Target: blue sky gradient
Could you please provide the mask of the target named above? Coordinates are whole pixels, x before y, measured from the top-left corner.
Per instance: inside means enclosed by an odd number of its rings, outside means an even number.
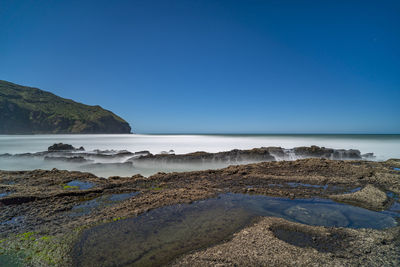
[[[88,104],[97,104],[116,113],[128,121],[135,132],[144,133],[400,133],[400,1],[231,1],[187,1],[148,1],[78,1],[2,0],[0,4],[0,79],[43,89],[64,97]]]

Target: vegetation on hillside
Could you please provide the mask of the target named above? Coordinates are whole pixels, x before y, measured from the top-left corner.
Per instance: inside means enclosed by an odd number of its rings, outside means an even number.
[[[72,100],[59,97],[51,93],[35,88],[23,86],[0,80],[0,134],[27,134],[52,133],[131,133],[131,128],[127,122],[113,113],[98,106],[91,106],[79,103]]]

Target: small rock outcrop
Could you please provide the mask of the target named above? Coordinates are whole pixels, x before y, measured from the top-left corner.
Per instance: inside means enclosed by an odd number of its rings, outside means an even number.
[[[85,149],[81,146],[80,148],[76,148],[69,144],[57,143],[50,146],[49,145],[48,150],[49,152],[62,151],[84,151]]]
[[[357,205],[368,209],[377,210],[383,210],[388,201],[388,197],[387,197],[386,193],[377,188],[372,185],[368,184],[362,190],[352,193],[347,194],[333,195],[329,197],[332,199],[341,202],[349,204],[357,204]]]
[[[312,157],[332,159],[339,159],[337,160],[346,159],[362,159],[361,154],[359,150],[349,149],[350,150],[340,149],[335,149],[315,146],[312,146],[308,147],[297,147],[293,149],[294,152],[296,156],[303,157],[303,158]],[[371,153],[368,153],[369,158],[370,157],[374,155]]]

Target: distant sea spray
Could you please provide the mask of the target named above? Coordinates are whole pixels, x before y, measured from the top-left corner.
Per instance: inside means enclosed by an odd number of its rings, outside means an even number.
[[[349,155],[349,153],[357,153],[365,159],[372,160],[385,160],[391,158],[400,158],[400,135],[142,135],[134,134],[131,135],[0,135],[0,161],[0,169],[9,170],[51,169],[55,168],[71,170],[89,171],[99,176],[106,177],[115,175],[130,176],[139,173],[146,176],[161,171],[183,171],[200,170],[206,168],[221,168],[229,165],[274,160],[294,160],[307,157],[307,151],[294,151],[294,147],[317,145],[321,147],[340,148],[322,156],[331,159],[357,159]],[[60,142],[71,144],[76,147],[84,146],[87,151],[71,155],[42,155],[36,152],[47,151],[48,146]],[[180,163],[175,159],[180,159],[181,154],[192,153],[198,151],[214,153],[225,151],[227,152],[210,155],[198,153],[195,158],[201,159],[204,164],[199,164],[186,159]],[[248,157],[242,150],[262,147],[280,147],[284,149],[270,149],[267,154],[260,155]],[[152,153],[148,160],[135,161],[129,159],[146,155]],[[23,155],[18,157],[5,157],[5,153]],[[24,153],[31,153],[31,157],[23,157]],[[373,152],[376,158],[372,158],[368,152]],[[152,162],[152,158],[156,157],[158,162]],[[360,152],[351,152],[352,149],[360,150]],[[171,158],[170,154],[177,155]]]

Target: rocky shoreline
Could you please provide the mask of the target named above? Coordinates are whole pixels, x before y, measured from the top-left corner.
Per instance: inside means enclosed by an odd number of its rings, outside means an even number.
[[[182,204],[196,203],[201,200],[217,198],[222,194],[230,193],[276,197],[290,200],[305,199],[327,199],[378,212],[384,211],[398,221],[400,216],[399,202],[400,186],[400,160],[390,160],[383,162],[352,160],[348,161],[312,158],[293,161],[274,161],[232,166],[223,169],[173,173],[158,173],[149,177],[142,176],[101,178],[89,173],[56,170],[10,171],[0,171],[0,252],[4,255],[12,255],[24,258],[24,265],[41,266],[45,265],[76,266],[74,250],[78,241],[86,231],[95,227],[135,218],[152,210]],[[356,229],[306,225],[275,217],[258,217],[256,221],[248,222],[216,243],[210,243],[204,247],[178,255],[167,263],[177,266],[206,266],[269,265],[273,266],[324,265],[344,265],[395,266],[399,264],[400,246],[400,226],[394,226],[387,229]],[[290,209],[297,217],[316,214],[300,205]],[[161,157],[175,158],[171,155],[164,156],[140,155],[145,159]],[[338,215],[323,210],[322,216],[327,218]],[[243,155],[249,152],[234,153]],[[260,151],[253,152],[259,155]]]
[[[135,174],[141,174],[147,176],[152,175],[158,172],[167,172],[197,170],[218,169],[227,167],[231,165],[255,163],[269,161],[274,161],[293,160],[311,158],[322,158],[334,160],[369,160],[374,159],[373,153],[361,154],[360,150],[348,149],[335,149],[315,146],[307,147],[296,147],[291,149],[287,149],[280,147],[264,147],[245,150],[233,149],[235,150],[212,153],[200,151],[186,154],[177,154],[172,150],[168,151],[163,151],[158,154],[153,154],[148,151],[141,151],[133,152],[125,150],[100,150],[86,151],[84,147],[75,148],[71,145],[59,143],[49,147],[47,151],[32,153],[10,154],[0,154],[0,160],[7,162],[11,165],[17,165],[20,161],[29,162],[25,165],[34,166],[38,169],[50,169],[56,167],[60,169],[76,170],[84,172],[90,172],[102,177],[107,177],[111,175],[128,176]]]
[[[81,157],[85,159],[95,158],[110,159],[127,158],[125,162],[139,162],[143,161],[173,163],[196,163],[213,162],[234,163],[271,161],[290,160],[309,158],[322,158],[334,160],[349,160],[374,159],[373,153],[361,154],[360,150],[350,149],[335,149],[315,146],[305,147],[296,147],[292,149],[287,149],[280,147],[264,147],[245,150],[233,149],[235,150],[212,153],[201,151],[184,154],[177,154],[172,150],[168,151],[163,151],[158,154],[153,154],[148,151],[131,152],[126,150],[101,150],[85,151],[84,147],[76,148],[68,144],[59,143],[51,146],[45,151],[33,153],[11,154],[0,154],[1,158],[14,157],[45,157],[48,159],[54,159],[65,160],[75,157]]]
[[[203,151],[185,154],[163,153],[154,155],[149,152],[147,155],[135,156],[127,160],[134,163],[140,163],[140,162],[169,164],[186,163],[202,164],[209,163],[224,163],[235,164],[252,163],[268,161],[272,161],[291,160],[309,158],[323,158],[335,160],[348,160],[365,159],[373,157],[372,153],[361,155],[360,151],[356,150],[334,149],[315,146],[309,147],[296,147],[292,149],[286,149],[279,147],[264,147],[245,150],[234,149],[230,151],[214,153],[202,152]]]

